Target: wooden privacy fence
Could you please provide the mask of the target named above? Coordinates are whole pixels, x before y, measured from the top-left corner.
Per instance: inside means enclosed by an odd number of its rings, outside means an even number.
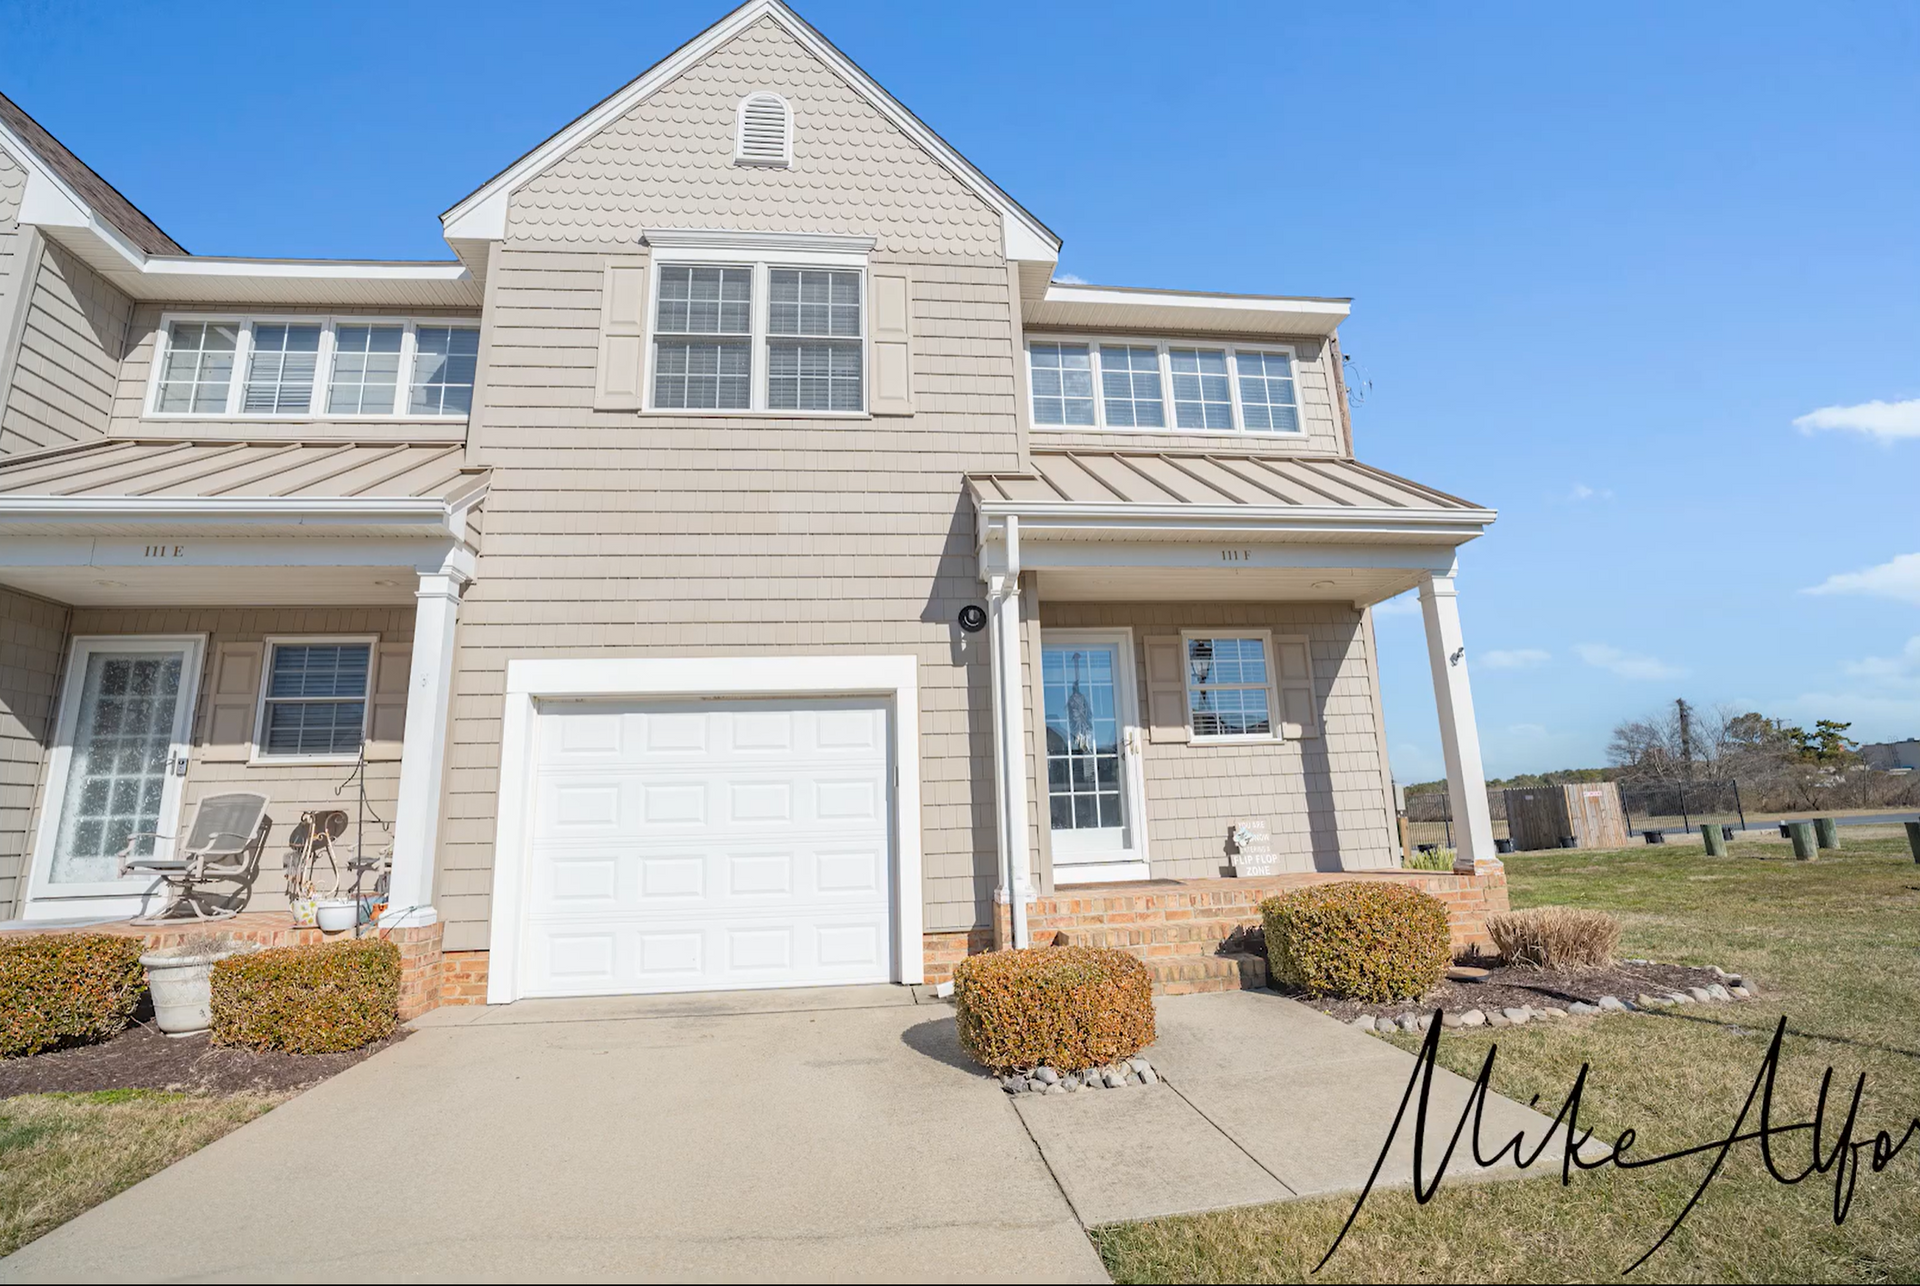
[[[1552,786],[1502,790],[1510,839],[1516,850],[1546,849],[1567,846],[1586,848],[1617,848],[1627,844],[1629,834],[1618,788],[1614,782],[1587,782]]]

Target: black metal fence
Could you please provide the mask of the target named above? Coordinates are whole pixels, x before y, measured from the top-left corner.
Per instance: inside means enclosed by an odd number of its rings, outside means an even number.
[[[1747,826],[1738,780],[1728,779],[1664,782],[1620,782],[1619,789],[1629,831],[1668,828],[1676,824],[1682,831],[1691,831],[1696,822],[1717,822],[1737,825],[1743,832]]]

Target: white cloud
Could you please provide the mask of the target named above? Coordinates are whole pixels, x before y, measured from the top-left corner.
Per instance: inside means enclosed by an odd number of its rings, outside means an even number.
[[[1055,275],[1052,279],[1053,283],[1071,285],[1081,285],[1088,284],[1085,278],[1069,273]]]
[[[1841,431],[1862,433],[1887,443],[1903,438],[1920,438],[1920,398],[1893,402],[1877,400],[1855,405],[1823,407],[1794,419],[1793,424],[1807,435],[1817,431]]]
[[[1823,583],[1802,591],[1811,594],[1849,594],[1886,598],[1920,605],[1920,552],[1900,555],[1885,563],[1858,571],[1832,575]]]
[[[1611,500],[1615,493],[1610,489],[1595,489],[1583,483],[1576,482],[1568,495],[1568,499],[1575,502],[1582,502],[1593,499]]]
[[[1893,686],[1920,686],[1920,635],[1909,639],[1899,655],[1892,657],[1867,657],[1845,663],[1842,669],[1850,675]]]
[[[1653,657],[1626,652],[1610,645],[1598,644],[1580,644],[1575,649],[1578,656],[1589,665],[1605,670],[1623,678],[1642,680],[1675,678],[1685,674],[1684,670]]]
[[[1551,654],[1545,650],[1528,648],[1506,650],[1492,650],[1481,653],[1478,659],[1483,666],[1495,669],[1522,669],[1538,667],[1551,660]]]

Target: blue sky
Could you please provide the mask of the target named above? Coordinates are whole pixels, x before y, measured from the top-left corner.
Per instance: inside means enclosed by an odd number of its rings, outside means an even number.
[[[1356,297],[1343,341],[1369,385],[1355,420],[1361,458],[1500,509],[1493,533],[1463,550],[1461,600],[1489,772],[1599,763],[1610,726],[1676,697],[1756,708],[1800,722],[1836,716],[1866,739],[1920,735],[1920,81],[1920,7],[1909,4],[1185,6],[974,2],[940,7],[806,0],[799,11],[1066,239],[1061,271],[1093,282]],[[176,12],[0,0],[0,85],[196,253],[444,258],[435,216],[511,160],[724,12],[721,3],[549,4],[413,5],[183,6]],[[1397,602],[1379,620],[1395,775],[1414,781],[1441,772],[1418,611]]]

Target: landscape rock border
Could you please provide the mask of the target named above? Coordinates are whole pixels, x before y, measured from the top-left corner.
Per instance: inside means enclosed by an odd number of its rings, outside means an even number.
[[[1138,1085],[1151,1085],[1160,1082],[1158,1074],[1145,1057],[1135,1056],[1105,1066],[1067,1072],[1044,1066],[998,1078],[1003,1090],[1010,1095],[1029,1093],[1063,1095],[1091,1089],[1115,1089]]]
[[[1489,1011],[1477,1008],[1445,1013],[1440,1020],[1446,1030],[1522,1026],[1534,1021],[1594,1016],[1610,1012],[1635,1012],[1696,1004],[1731,1003],[1751,999],[1759,993],[1747,978],[1715,966],[1706,966],[1720,981],[1706,986],[1666,992],[1640,992],[1630,999],[1605,994],[1595,1002],[1573,1001],[1565,1007],[1524,1005]],[[1430,1030],[1436,1014],[1411,1011],[1394,1016],[1360,1015],[1348,1021],[1349,1026],[1378,1034]],[[1643,966],[1660,963],[1643,959],[1624,959],[1622,964]]]

